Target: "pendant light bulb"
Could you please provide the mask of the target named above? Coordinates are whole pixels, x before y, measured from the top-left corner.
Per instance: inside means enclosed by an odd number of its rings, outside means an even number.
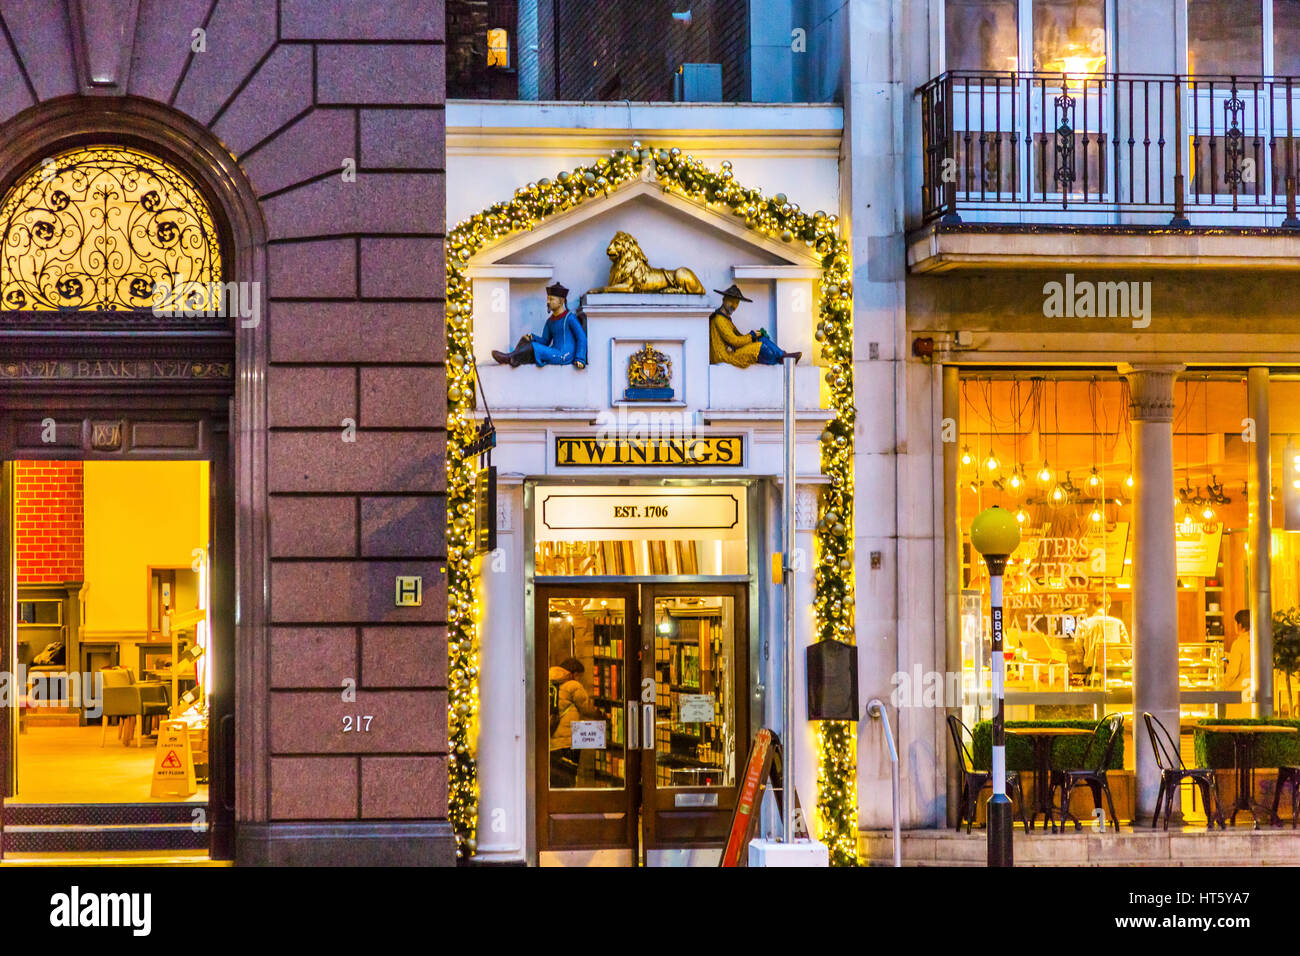
[[[986,470],[991,472],[996,470],[1000,464],[998,460],[991,452],[990,454],[984,463]]]
[[[1134,476],[1130,473],[1127,477],[1125,483],[1126,487],[1130,488],[1130,489],[1134,487]]]
[[[1045,460],[1042,468],[1038,474],[1038,478],[1041,482],[1046,483],[1052,481],[1053,474],[1046,460]]]
[[[962,452],[961,463],[964,465],[970,465],[973,460],[970,451],[969,446],[963,446]]]
[[[1103,519],[1103,515],[1099,509],[1094,509],[1091,514],[1091,520],[1095,523],[1100,523]]]
[[[1088,486],[1095,488],[1101,483],[1101,480],[1095,465],[1091,471],[1088,481]]]
[[[1022,524],[1026,522],[1028,518],[1027,512],[1023,508],[1018,510],[1016,514],[1016,518],[1017,522]]]

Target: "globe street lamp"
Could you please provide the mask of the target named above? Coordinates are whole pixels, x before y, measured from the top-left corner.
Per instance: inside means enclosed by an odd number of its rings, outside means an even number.
[[[991,669],[993,696],[992,753],[992,778],[993,794],[988,805],[988,866],[1013,867],[1012,806],[1006,792],[1007,775],[1005,753],[1004,702],[1005,662],[1003,652],[1003,576],[1008,558],[1020,544],[1020,533],[1017,520],[1012,513],[994,505],[980,513],[972,522],[970,534],[971,545],[984,557],[990,576],[990,599],[992,626],[992,653]]]

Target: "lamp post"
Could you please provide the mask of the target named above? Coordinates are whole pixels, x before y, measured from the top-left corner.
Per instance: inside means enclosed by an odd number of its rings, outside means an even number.
[[[1013,867],[1012,808],[1006,792],[1006,776],[1004,712],[1004,692],[1005,665],[1003,653],[1003,576],[1008,558],[1020,543],[1019,525],[1012,513],[994,505],[980,513],[972,522],[970,536],[972,545],[983,557],[990,573],[990,597],[992,628],[992,659],[991,664],[993,697],[992,752],[992,778],[993,794],[988,805],[988,866]]]

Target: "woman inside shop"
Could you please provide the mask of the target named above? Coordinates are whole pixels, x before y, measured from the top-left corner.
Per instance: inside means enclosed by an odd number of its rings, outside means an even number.
[[[1240,609],[1234,616],[1234,638],[1228,649],[1225,667],[1224,690],[1235,691],[1242,691],[1248,688],[1251,676],[1250,643],[1250,613],[1248,609]],[[1250,703],[1232,703],[1227,705],[1227,716],[1250,716]]]
[[[577,677],[586,670],[581,661],[570,657],[549,669],[551,686],[550,749],[551,785],[553,789],[572,788],[576,786],[579,763],[579,751],[572,747],[573,721],[587,719],[604,719],[604,714],[592,704],[590,696]]]

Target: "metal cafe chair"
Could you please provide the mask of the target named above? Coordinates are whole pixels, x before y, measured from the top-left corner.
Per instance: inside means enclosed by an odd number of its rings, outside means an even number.
[[[1101,799],[1104,792],[1112,824],[1117,827],[1118,820],[1108,780],[1107,771],[1122,733],[1123,714],[1108,714],[1097,723],[1092,737],[1088,740],[1082,759],[1082,769],[1052,770],[1050,787],[1052,794],[1059,788],[1061,792],[1060,804],[1062,825],[1067,817],[1074,821],[1076,831],[1082,828],[1080,821],[1069,812],[1070,795],[1076,786],[1087,785],[1092,792],[1094,809],[1101,809]],[[1105,734],[1105,743],[1100,743],[1103,730]]]
[[[1291,828],[1297,828],[1297,818],[1300,814],[1300,766],[1280,766],[1278,770],[1278,776],[1274,791],[1274,796],[1272,808],[1272,820],[1278,820],[1278,811],[1282,791],[1289,782],[1292,789],[1291,814]]]
[[[969,834],[975,817],[979,794],[987,787],[991,786],[992,772],[973,769],[973,755],[964,738],[972,737],[970,730],[954,715],[949,714],[947,721],[961,769],[961,788],[958,807],[958,816],[955,829],[959,830],[964,820]],[[1020,774],[1016,771],[1006,771],[1006,790],[1014,799],[1026,832],[1031,829],[1025,814],[1025,808],[1020,783]]]
[[[1149,712],[1144,712],[1143,716],[1161,777],[1152,823],[1153,828],[1157,825],[1163,801],[1165,812],[1163,829],[1167,830],[1174,796],[1184,780],[1189,780],[1201,790],[1207,817],[1207,829],[1211,829],[1216,821],[1221,829],[1226,829],[1218,794],[1214,770],[1209,768],[1189,768],[1184,764],[1176,742],[1162,723]]]

